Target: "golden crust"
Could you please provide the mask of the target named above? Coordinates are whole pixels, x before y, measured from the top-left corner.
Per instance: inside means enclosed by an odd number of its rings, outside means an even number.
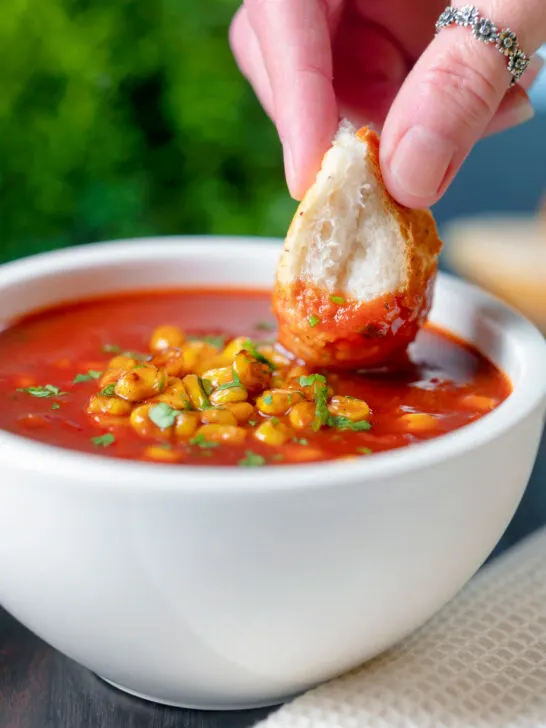
[[[380,187],[384,208],[398,223],[404,242],[404,261],[406,270],[401,287],[371,301],[364,302],[345,298],[342,291],[339,297],[307,280],[287,280],[283,266],[291,253],[289,241],[295,222],[308,206],[307,194],[298,208],[291,224],[279,266],[273,300],[273,306],[279,322],[279,337],[282,344],[296,355],[312,365],[324,367],[370,367],[383,365],[403,354],[425,321],[431,306],[433,288],[441,244],[433,216],[428,210],[411,210],[397,203],[387,191],[382,178],[379,160],[379,137],[371,130],[365,127],[357,131],[357,137],[367,144],[368,161]]]

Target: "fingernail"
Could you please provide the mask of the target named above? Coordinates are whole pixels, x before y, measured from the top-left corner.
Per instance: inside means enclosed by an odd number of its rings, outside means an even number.
[[[296,184],[297,182],[295,169],[293,160],[293,156],[288,142],[283,142],[283,149],[285,172],[286,177],[289,190],[292,195],[293,195],[296,189]]]
[[[424,198],[434,197],[438,192],[450,164],[456,152],[456,146],[453,142],[422,126],[414,126],[407,131],[398,144],[391,161],[390,167],[391,173],[402,190],[413,197]]]
[[[512,125],[515,126],[522,124],[530,120],[535,116],[535,112],[533,108],[529,102],[525,100],[521,100],[523,101],[514,106],[511,110],[512,121]]]

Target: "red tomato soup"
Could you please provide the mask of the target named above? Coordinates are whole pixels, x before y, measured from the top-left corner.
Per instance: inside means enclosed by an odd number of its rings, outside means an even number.
[[[474,349],[435,327],[427,326],[410,349],[407,367],[396,372],[369,373],[321,372],[306,367],[275,345],[275,325],[267,291],[186,290],[124,295],[80,302],[48,310],[15,323],[0,333],[0,429],[52,445],[109,457],[175,464],[266,466],[371,456],[375,453],[411,445],[446,434],[486,415],[511,393],[509,380]]]

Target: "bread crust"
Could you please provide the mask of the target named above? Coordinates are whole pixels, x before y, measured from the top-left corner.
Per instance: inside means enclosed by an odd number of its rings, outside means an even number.
[[[327,368],[336,367],[348,368],[381,366],[392,362],[403,354],[425,321],[431,306],[439,252],[442,246],[432,214],[427,210],[411,210],[397,203],[387,191],[382,178],[379,160],[379,139],[376,133],[365,127],[357,131],[357,138],[366,144],[368,163],[379,185],[382,205],[399,227],[404,242],[403,251],[404,270],[400,287],[370,301],[363,301],[349,297],[342,291],[327,290],[300,276],[287,275],[288,261],[293,249],[292,243],[298,222],[317,193],[311,188],[300,204],[289,229],[279,264],[272,305],[279,321],[279,336],[281,344],[311,365]]]

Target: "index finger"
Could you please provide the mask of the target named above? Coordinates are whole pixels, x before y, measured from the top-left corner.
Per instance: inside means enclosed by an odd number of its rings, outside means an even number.
[[[338,124],[338,114],[333,82],[331,42],[324,1],[318,0],[244,0],[249,20],[259,42],[272,89],[275,119],[283,147],[287,180],[292,197],[301,198],[314,179],[319,168],[323,154],[330,145]]]

